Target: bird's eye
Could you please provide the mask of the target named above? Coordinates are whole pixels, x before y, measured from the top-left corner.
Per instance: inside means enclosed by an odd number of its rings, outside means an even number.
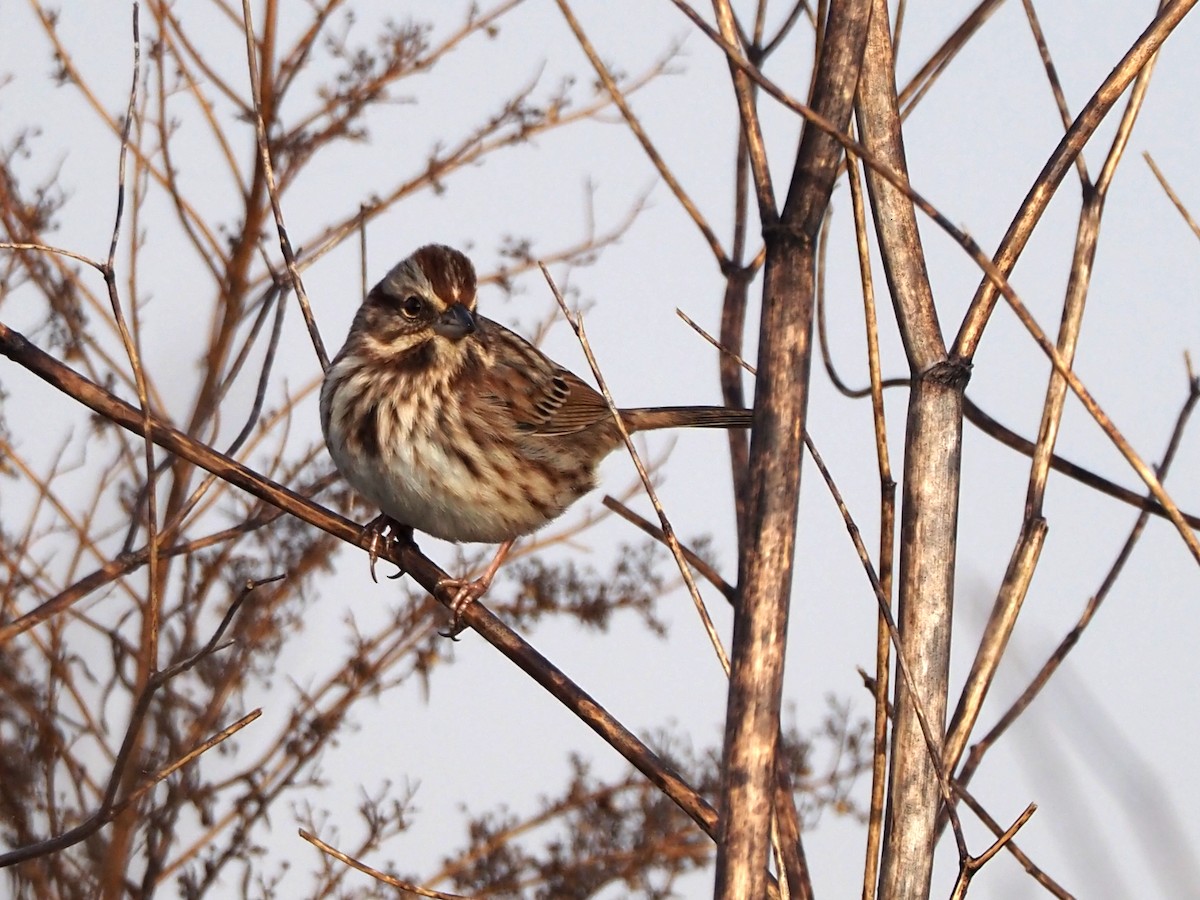
[[[406,318],[412,320],[418,318],[424,310],[425,304],[422,298],[416,295],[409,295],[401,301],[399,308],[402,315]]]

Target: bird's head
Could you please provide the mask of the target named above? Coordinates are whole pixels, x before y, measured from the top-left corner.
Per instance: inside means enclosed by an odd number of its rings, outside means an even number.
[[[428,245],[419,249],[394,267],[368,294],[357,314],[353,328],[369,341],[375,351],[393,358],[420,349],[426,353],[455,355],[455,346],[476,332],[476,275],[471,261],[460,252],[444,245]]]

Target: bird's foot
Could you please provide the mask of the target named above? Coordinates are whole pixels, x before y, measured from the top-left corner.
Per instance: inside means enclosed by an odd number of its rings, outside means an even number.
[[[437,583],[437,589],[450,599],[446,602],[453,616],[448,630],[438,632],[442,636],[458,641],[458,636],[467,626],[462,620],[463,615],[468,607],[484,596],[490,587],[490,583],[481,578],[473,580],[447,578]]]
[[[381,550],[385,548],[391,543],[395,542],[401,545],[410,544],[415,545],[412,528],[401,524],[385,514],[380,514],[363,528],[364,535],[370,533],[370,541],[367,548],[369,557],[370,576],[377,583],[375,566]],[[405,574],[403,568],[398,567],[397,572],[385,577],[395,580]]]
[[[501,545],[493,559],[480,577],[474,580],[458,579],[443,579],[436,586],[439,591],[445,591],[447,596],[451,597],[447,604],[452,614],[449,631],[438,633],[453,640],[467,627],[462,621],[463,615],[470,605],[476,602],[486,594],[514,542],[508,541]]]

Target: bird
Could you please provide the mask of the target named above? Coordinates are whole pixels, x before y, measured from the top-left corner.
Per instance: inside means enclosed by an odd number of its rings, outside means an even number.
[[[398,263],[368,293],[355,314],[344,344],[326,369],[320,395],[320,419],[325,442],[338,471],[353,488],[382,512],[365,527],[373,533],[370,551],[373,578],[378,539],[388,536],[411,542],[414,530],[451,542],[501,545],[484,573],[476,580],[446,579],[436,587],[453,590],[454,630],[466,606],[485,594],[514,542],[551,522],[597,485],[597,465],[624,440],[607,402],[599,392],[516,333],[477,312],[477,275],[471,262],[463,252],[441,244],[424,245]],[[620,409],[628,433],[676,427],[750,428],[751,410],[716,406],[676,406]]]

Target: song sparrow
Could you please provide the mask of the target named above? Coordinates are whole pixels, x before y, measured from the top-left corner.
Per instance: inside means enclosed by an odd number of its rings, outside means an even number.
[[[515,333],[476,313],[476,272],[465,255],[444,245],[424,246],[394,267],[368,294],[354,318],[345,343],[325,375],[320,398],[321,423],[328,448],[340,473],[384,514],[371,524],[377,538],[387,529],[411,535],[411,528],[453,542],[503,543],[485,576],[473,582],[454,580],[443,584],[459,589],[452,604],[456,614],[486,590],[512,541],[549,523],[595,486],[597,464],[621,443],[620,433],[601,394]],[[629,432],[680,426],[749,428],[751,411],[718,407],[675,407],[620,410]]]

